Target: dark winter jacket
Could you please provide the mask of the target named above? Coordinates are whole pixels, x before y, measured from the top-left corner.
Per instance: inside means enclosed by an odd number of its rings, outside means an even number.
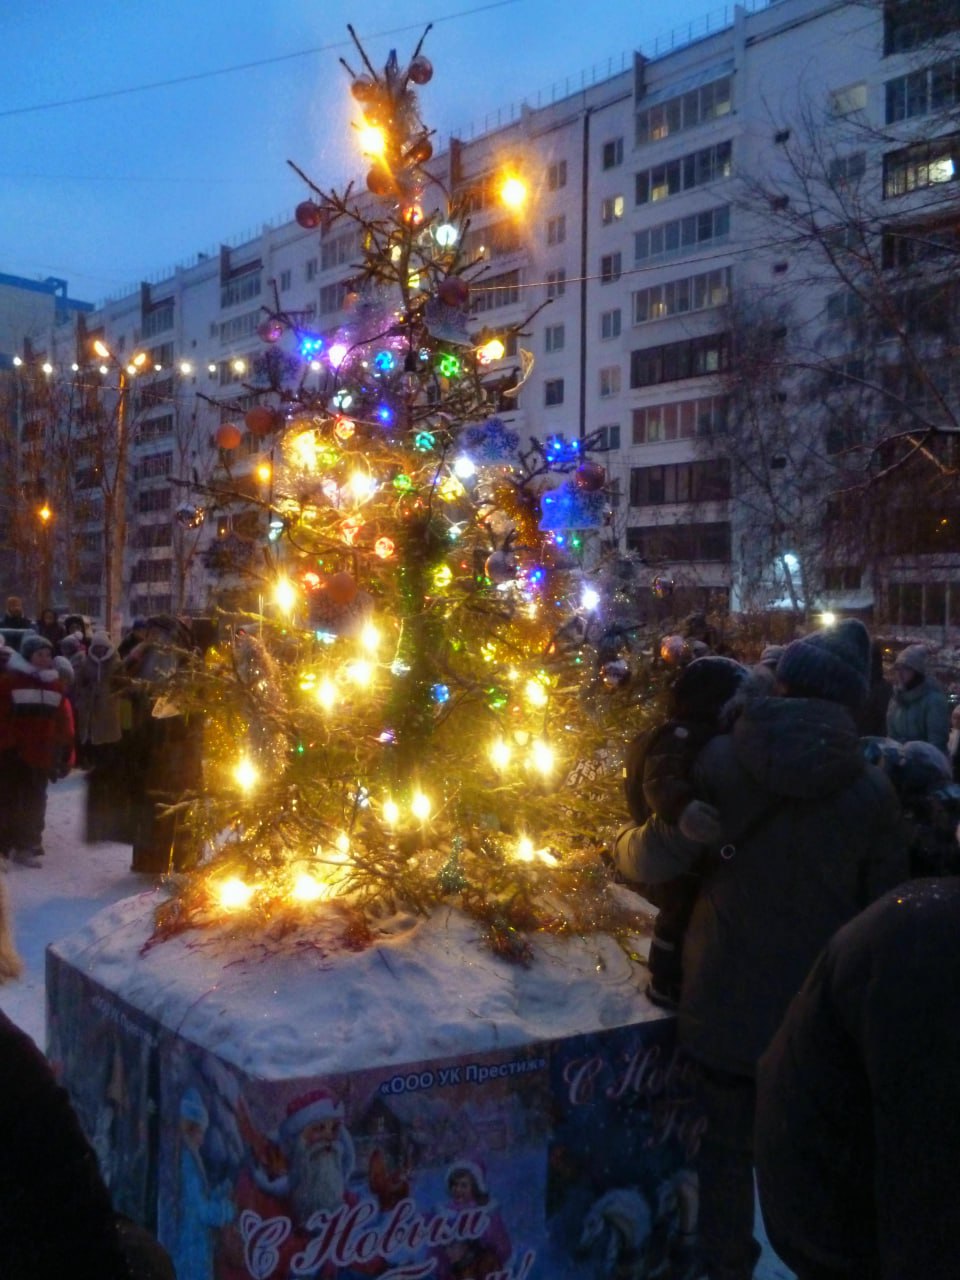
[[[628,807],[635,821],[642,822],[653,812],[669,823],[677,823],[684,808],[695,796],[693,781],[693,766],[703,747],[719,731],[716,723],[672,719],[646,733],[638,735],[627,746],[624,769],[625,791]]]
[[[730,734],[714,738],[701,753],[695,772],[698,795],[719,809],[727,848],[710,850],[683,950],[684,981],[679,1012],[679,1036],[693,1057],[722,1070],[749,1076],[821,948],[834,932],[882,893],[908,878],[909,865],[896,794],[885,775],[864,761],[852,715],[839,704],[806,698],[764,698],[748,704]],[[656,885],[695,866],[706,850],[654,817],[616,844],[619,867],[627,879]]]
[[[865,704],[856,716],[858,728],[861,736],[887,736],[887,714],[893,690],[890,682],[882,675],[871,683]]]
[[[0,1264],[0,1277],[12,1280],[134,1280],[123,1253],[109,1194],[100,1176],[94,1154],[84,1135],[64,1089],[58,1087],[47,1061],[28,1037],[0,1012]]]
[[[960,1070],[960,1019],[956,1013],[960,984],[960,880],[917,880],[886,896],[842,929],[826,947],[759,1066],[756,1155],[760,1199],[771,1242],[789,1265],[799,1270],[816,1263],[830,1274],[885,1280],[955,1280],[960,1238],[960,1112],[956,1101]]]
[[[56,668],[39,670],[16,653],[12,653],[0,681],[0,750],[14,749],[25,764],[48,772],[58,770],[72,751],[73,735],[73,721]]]
[[[92,651],[83,656],[75,668],[75,682],[73,697],[76,710],[77,740],[82,744],[100,745],[119,741],[121,737],[121,696],[114,680],[120,669],[121,660],[112,645],[106,655],[100,658]]]
[[[950,728],[950,712],[947,698],[941,686],[932,677],[924,677],[911,689],[895,688],[889,704],[887,716],[887,735],[899,742],[926,741],[946,754]]]

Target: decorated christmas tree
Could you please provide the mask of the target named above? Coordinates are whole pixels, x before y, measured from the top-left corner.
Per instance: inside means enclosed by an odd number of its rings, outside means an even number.
[[[433,76],[421,42],[404,68],[393,53],[378,73],[354,36],[362,70],[347,68],[362,117],[356,128],[370,167],[364,192],[311,189],[295,214],[300,225],[326,236],[337,224],[355,231],[358,253],[340,330],[322,334],[274,301],[259,327],[264,346],[245,389],[257,399],[244,418],[269,455],[253,488],[234,472],[241,431],[233,422],[219,427],[222,478],[194,499],[205,507],[257,512],[262,536],[244,544],[249,608],[222,616],[218,644],[182,676],[179,701],[205,713],[204,789],[182,805],[199,861],[159,914],[160,934],[223,918],[295,930],[331,908],[349,922],[348,938],[362,946],[374,916],[401,907],[427,913],[449,903],[478,920],[497,952],[523,959],[531,933],[628,932],[601,853],[622,812],[622,743],[642,725],[652,680],[614,572],[602,559],[600,534],[608,501],[597,437],[521,440],[497,406],[514,402],[534,359],[524,347],[525,320],[505,331],[480,330],[474,315],[489,269],[483,253],[468,250],[469,206],[431,170],[432,145],[414,93]],[[490,389],[508,344],[517,347],[521,366],[513,386]],[[522,197],[522,177],[507,174],[506,200]]]

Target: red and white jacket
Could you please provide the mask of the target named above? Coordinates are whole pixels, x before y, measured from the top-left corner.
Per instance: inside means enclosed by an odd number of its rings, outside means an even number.
[[[50,772],[68,766],[72,757],[73,731],[72,714],[56,669],[39,670],[16,653],[12,653],[0,682],[0,750],[15,750],[24,764]]]

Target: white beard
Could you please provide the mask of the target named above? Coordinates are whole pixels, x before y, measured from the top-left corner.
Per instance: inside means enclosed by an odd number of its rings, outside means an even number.
[[[297,1142],[290,1166],[290,1200],[296,1222],[301,1226],[305,1225],[311,1215],[319,1210],[332,1211],[343,1203],[344,1181],[341,1163],[341,1143],[335,1143],[331,1149],[314,1148],[305,1149]]]

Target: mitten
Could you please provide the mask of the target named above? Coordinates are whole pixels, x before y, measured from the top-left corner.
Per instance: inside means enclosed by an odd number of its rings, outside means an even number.
[[[681,813],[678,825],[681,834],[693,842],[704,844],[719,843],[723,837],[720,815],[715,807],[705,802],[695,799],[688,804]]]

